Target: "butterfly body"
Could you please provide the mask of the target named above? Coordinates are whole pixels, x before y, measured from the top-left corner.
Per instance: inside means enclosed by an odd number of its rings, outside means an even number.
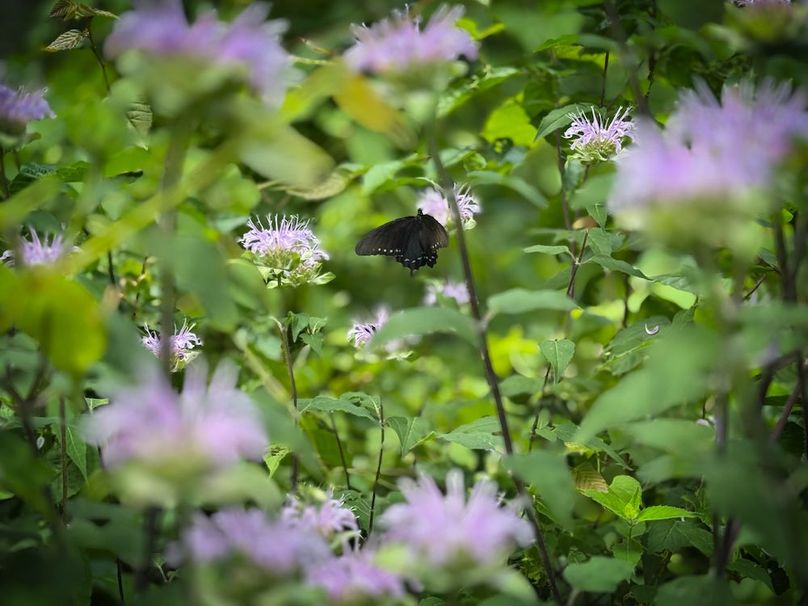
[[[442,225],[430,215],[425,214],[419,209],[417,215],[399,218],[389,222],[371,231],[360,240],[355,249],[356,254],[361,256],[372,255],[391,256],[412,273],[425,265],[432,267],[437,263],[438,249],[448,246],[448,234]]]

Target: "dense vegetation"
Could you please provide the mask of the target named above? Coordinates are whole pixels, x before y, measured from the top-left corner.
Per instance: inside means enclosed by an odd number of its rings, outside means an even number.
[[[214,2],[170,0],[20,2],[6,12],[0,114],[0,598],[3,604],[524,604],[805,604],[808,599],[808,280],[808,4],[783,0],[468,0],[461,8],[423,0],[406,8],[390,2],[277,1],[272,8],[239,0]],[[448,232],[448,248],[433,248],[417,218],[385,232],[379,256],[357,256],[353,247],[369,230],[420,209]]]

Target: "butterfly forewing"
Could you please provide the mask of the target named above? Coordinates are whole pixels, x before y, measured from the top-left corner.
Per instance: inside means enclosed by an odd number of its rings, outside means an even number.
[[[440,223],[429,215],[425,215],[419,210],[418,215],[400,218],[385,224],[373,230],[364,236],[356,246],[355,251],[357,255],[380,255],[391,256],[405,267],[414,271],[425,265],[433,267],[437,260],[437,249],[448,246],[448,234]]]

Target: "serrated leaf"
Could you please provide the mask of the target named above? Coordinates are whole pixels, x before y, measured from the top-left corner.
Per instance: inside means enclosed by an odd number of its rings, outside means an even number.
[[[570,564],[564,571],[564,578],[576,589],[580,591],[597,592],[614,592],[620,583],[631,577],[635,567],[632,563],[624,560],[599,556],[595,556],[586,562]]]
[[[618,475],[613,480],[606,493],[595,490],[586,490],[580,491],[586,496],[592,499],[622,519],[631,522],[635,522],[639,514],[641,505],[642,489],[638,481],[630,476],[624,475]]]
[[[377,422],[376,418],[368,409],[354,403],[347,399],[341,398],[333,398],[325,396],[318,396],[312,399],[299,400],[299,410],[301,414],[310,411],[329,412],[342,412],[361,417]]]
[[[421,336],[438,332],[447,332],[456,334],[470,343],[476,344],[476,333],[472,320],[457,311],[448,308],[428,307],[419,307],[400,311],[391,315],[387,322],[375,334],[367,346],[374,348],[379,347],[387,342],[413,336]]]
[[[61,34],[46,47],[42,50],[46,52],[58,52],[72,50],[81,47],[84,42],[89,36],[89,30],[70,29]]]
[[[539,253],[553,255],[565,254],[572,257],[572,253],[567,246],[555,245],[535,245],[523,249],[523,252],[528,253]]]
[[[567,296],[564,291],[546,290],[531,291],[519,288],[515,288],[492,296],[488,300],[488,309],[490,314],[518,314],[541,309],[545,310],[570,311],[577,308],[575,302]]]
[[[428,422],[422,417],[416,417],[408,418],[396,416],[387,419],[386,424],[392,428],[399,438],[401,454],[403,456],[428,437],[433,433],[429,426]]]
[[[540,343],[540,350],[552,368],[555,382],[559,381],[568,365],[570,364],[575,352],[575,344],[571,341],[564,339],[559,340],[555,339],[549,340],[549,339]]]
[[[663,505],[661,506],[651,506],[642,510],[636,520],[638,522],[645,522],[663,520],[687,518],[697,517],[697,513],[676,507]]]
[[[62,17],[65,21],[72,20],[76,20],[96,16],[100,16],[117,19],[117,15],[108,11],[98,9],[70,0],[57,0],[50,12],[48,17],[55,18]]]
[[[568,126],[572,121],[572,114],[589,109],[590,105],[574,103],[550,111],[540,122],[535,138],[537,139],[553,133],[559,129]]]
[[[501,451],[503,448],[502,438],[500,434],[501,430],[497,417],[491,416],[487,417],[483,417],[471,423],[463,425],[448,433],[439,434],[440,439],[459,444],[473,450],[480,450]]]
[[[698,526],[692,522],[678,521],[669,521],[651,525],[647,537],[648,550],[655,553],[664,551],[675,552],[690,546],[694,547],[709,557],[713,552],[713,541],[712,534],[707,530]]]
[[[264,456],[264,462],[268,470],[270,479],[274,476],[282,461],[289,453],[290,449],[286,447],[272,447],[269,453]]]

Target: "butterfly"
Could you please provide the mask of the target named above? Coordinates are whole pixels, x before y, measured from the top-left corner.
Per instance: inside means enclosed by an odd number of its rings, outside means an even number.
[[[399,218],[379,226],[362,237],[355,247],[356,254],[361,256],[372,255],[381,255],[393,257],[412,273],[425,265],[432,267],[436,264],[438,255],[437,249],[448,246],[448,235],[441,223],[418,208],[417,215]]]

